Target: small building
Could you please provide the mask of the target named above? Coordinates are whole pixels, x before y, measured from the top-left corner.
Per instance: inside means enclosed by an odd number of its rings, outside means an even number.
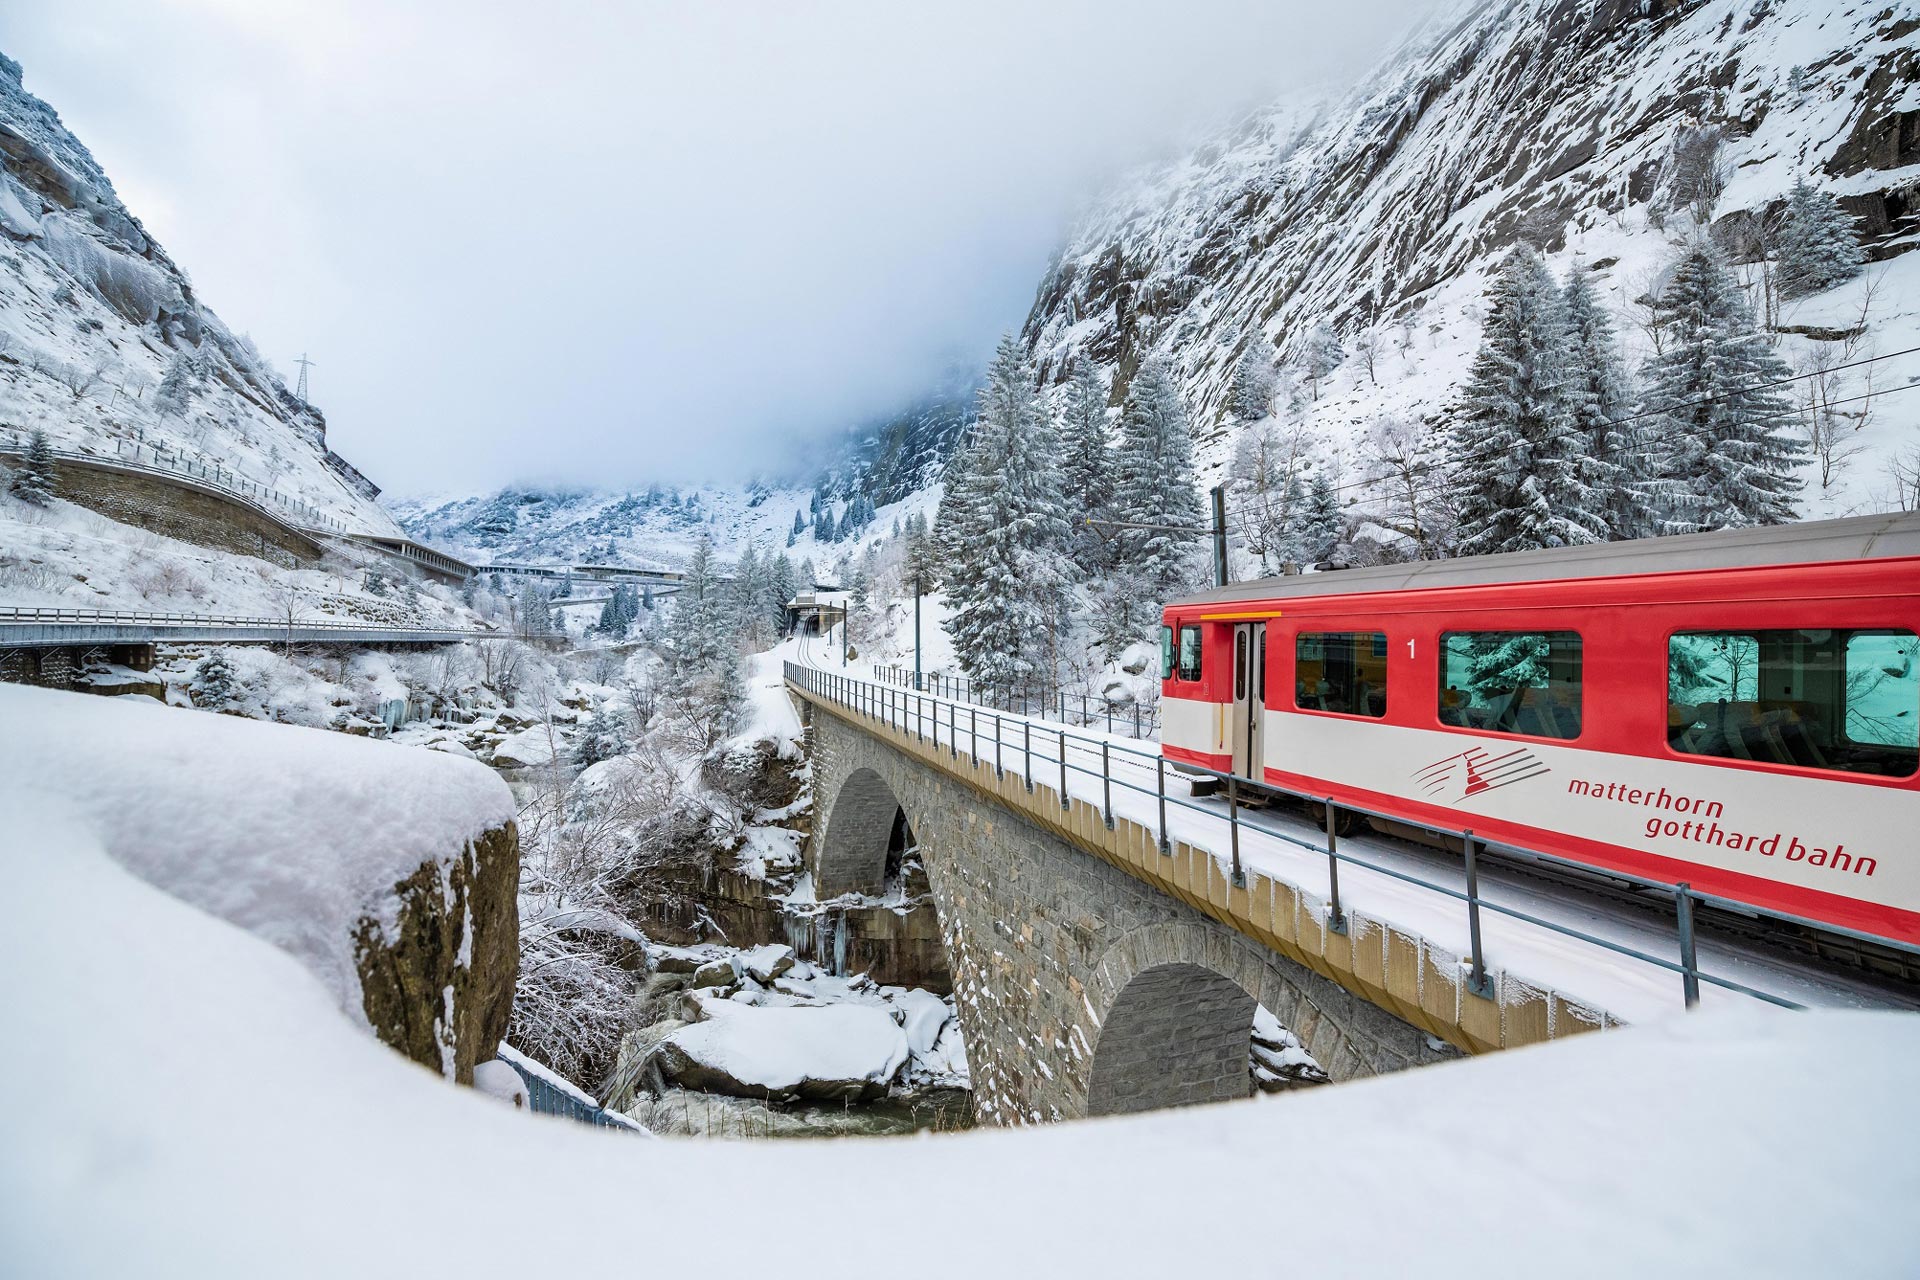
[[[798,594],[785,605],[787,631],[798,631],[809,634],[826,634],[845,620],[850,593],[833,587],[816,587],[812,590]]]

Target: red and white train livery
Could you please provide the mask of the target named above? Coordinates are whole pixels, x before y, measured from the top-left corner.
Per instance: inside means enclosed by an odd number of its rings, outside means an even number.
[[[1162,635],[1163,749],[1166,757],[1433,826],[1695,888],[1715,895],[1909,942],[1920,942],[1920,516],[1912,513],[1277,578],[1230,586],[1167,605]]]

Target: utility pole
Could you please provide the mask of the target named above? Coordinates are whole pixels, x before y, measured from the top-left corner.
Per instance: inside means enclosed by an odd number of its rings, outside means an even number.
[[[1225,510],[1224,484],[1213,486],[1211,490],[1212,514],[1213,525],[1212,530],[1216,586],[1226,586],[1228,581],[1227,538]]]
[[[293,362],[300,367],[295,396],[304,403],[308,401],[308,368],[314,364],[303,351],[302,356]]]
[[[914,577],[914,652],[915,656],[914,669],[914,687],[917,692],[922,689],[921,612],[921,595],[922,589],[920,572],[916,569]]]

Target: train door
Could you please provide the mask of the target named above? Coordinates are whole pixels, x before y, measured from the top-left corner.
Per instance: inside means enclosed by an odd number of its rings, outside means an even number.
[[[1232,771],[1240,776],[1263,780],[1261,742],[1264,702],[1266,648],[1266,625],[1262,623],[1236,624],[1233,650]]]

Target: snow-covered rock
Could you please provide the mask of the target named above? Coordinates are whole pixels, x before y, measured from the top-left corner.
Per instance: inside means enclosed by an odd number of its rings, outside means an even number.
[[[745,973],[761,984],[769,984],[795,967],[795,953],[793,947],[782,944],[764,944],[744,951],[738,958]]]
[[[733,1013],[677,1030],[661,1043],[658,1060],[666,1078],[684,1087],[754,1098],[866,1101],[883,1096],[910,1057],[906,1035],[887,1013],[869,1006],[840,1006],[761,1008],[739,1005]]]
[[[556,758],[556,747],[560,742],[557,729],[551,731],[544,727],[536,727],[519,731],[502,740],[493,750],[489,759],[496,767],[509,768],[533,767],[550,763]]]

